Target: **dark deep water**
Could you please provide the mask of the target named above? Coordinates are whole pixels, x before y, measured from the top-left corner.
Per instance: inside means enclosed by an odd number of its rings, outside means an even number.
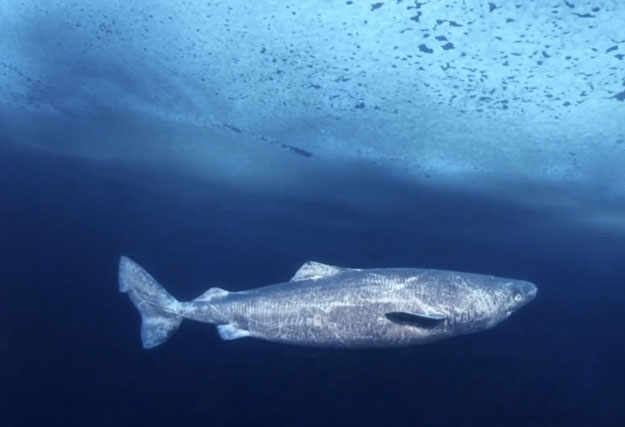
[[[554,212],[542,212],[472,196],[381,183],[381,188],[397,188],[397,197],[410,196],[415,202],[402,205],[403,213],[363,212],[338,204],[270,198],[237,192],[187,178],[12,151],[5,148],[0,153],[0,254],[2,285],[0,289],[0,411],[3,426],[57,425],[62,426],[200,425],[204,426],[445,425],[625,425],[625,339],[623,313],[625,302],[625,245],[622,237],[595,230],[552,229]],[[389,351],[340,351],[291,347],[252,340],[220,341],[213,327],[188,322],[164,345],[148,352],[140,348],[138,315],[126,296],[117,293],[116,268],[121,253],[133,257],[181,299],[193,298],[213,284],[236,290],[288,279],[303,261],[311,259],[338,265],[366,267],[399,266],[434,267],[506,275],[535,282],[540,289],[536,300],[493,330],[429,345]],[[415,224],[412,212],[424,206],[434,212]],[[368,184],[346,179],[339,188]]]

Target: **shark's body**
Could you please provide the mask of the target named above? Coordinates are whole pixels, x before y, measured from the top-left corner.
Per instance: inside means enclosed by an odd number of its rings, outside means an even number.
[[[241,292],[229,292],[219,288],[212,288],[191,302],[179,302],[169,294],[142,268],[126,257],[121,257],[119,273],[120,291],[128,293],[142,315],[142,339],[144,348],[151,348],[162,343],[176,330],[183,318],[216,324],[222,339],[253,337],[270,341],[321,347],[374,348],[406,346],[488,329],[506,318],[514,311],[533,299],[537,290],[532,283],[483,275],[437,270],[415,269],[348,269],[312,262],[305,263],[290,281]]]

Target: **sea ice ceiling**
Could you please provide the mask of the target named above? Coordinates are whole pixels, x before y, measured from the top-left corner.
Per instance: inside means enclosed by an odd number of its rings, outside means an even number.
[[[625,2],[616,1],[348,1],[143,1],[64,1],[4,0],[0,6],[0,117],[4,139],[16,145],[96,160],[169,167],[243,186],[261,186],[267,191],[301,191],[328,171],[369,164],[408,180],[510,197],[508,183],[540,189],[513,195],[529,203],[571,205],[588,221],[625,227],[625,85]]]

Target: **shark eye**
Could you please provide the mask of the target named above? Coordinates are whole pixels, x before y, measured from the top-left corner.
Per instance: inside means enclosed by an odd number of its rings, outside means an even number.
[[[521,294],[519,293],[515,293],[513,297],[514,301],[517,302],[521,302],[523,298]]]

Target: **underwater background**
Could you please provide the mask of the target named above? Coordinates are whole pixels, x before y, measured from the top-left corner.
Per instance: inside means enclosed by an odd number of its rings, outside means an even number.
[[[258,426],[392,425],[625,426],[625,74],[624,3],[614,1],[440,2],[281,1],[245,2],[115,2],[5,0],[0,6],[0,399],[1,425],[124,426],[149,425]],[[118,290],[117,265],[122,254],[135,259],[181,301],[192,299],[212,286],[241,290],[287,280],[308,259],[346,267],[413,267],[458,270],[530,280],[539,287],[537,299],[492,330],[421,346],[373,351],[302,348],[247,339],[222,341],[212,326],[186,321],[166,344],[149,351],[141,349],[138,312]]]

